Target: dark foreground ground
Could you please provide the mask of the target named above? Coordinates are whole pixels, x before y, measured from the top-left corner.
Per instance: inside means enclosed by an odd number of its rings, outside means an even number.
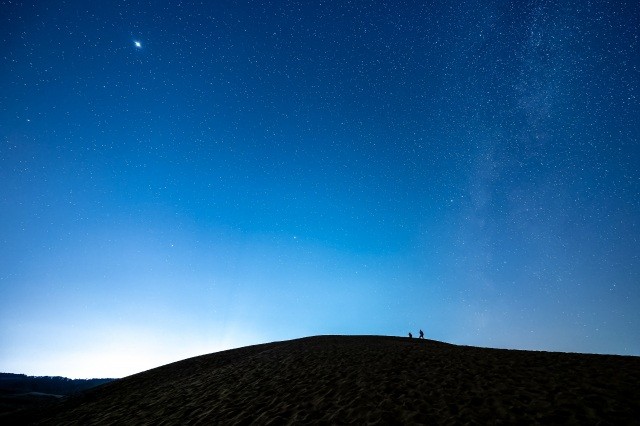
[[[52,404],[0,418],[0,424],[76,424],[87,425],[120,424],[292,424],[306,423],[341,424],[588,424],[618,425],[640,424],[640,357],[630,357],[488,349],[452,345],[434,341],[380,336],[319,336],[236,349],[188,359],[118,380]]]
[[[57,401],[64,397],[113,381],[113,379],[71,379],[63,377],[41,376],[29,376],[22,374],[0,373],[0,416],[15,411],[22,409],[31,409],[45,404],[49,402]]]

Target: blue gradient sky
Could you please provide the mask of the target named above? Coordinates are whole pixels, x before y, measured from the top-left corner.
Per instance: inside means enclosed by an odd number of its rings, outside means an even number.
[[[190,356],[242,345],[319,334],[403,334],[423,328],[427,337],[459,344],[512,348],[640,355],[640,145],[640,44],[640,6],[637,2],[529,1],[324,1],[139,1],[89,2],[3,2],[0,6],[0,371],[75,377],[119,377]]]

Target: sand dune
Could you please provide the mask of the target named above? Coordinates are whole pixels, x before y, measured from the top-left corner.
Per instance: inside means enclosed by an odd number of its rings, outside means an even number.
[[[319,336],[253,346],[191,358],[118,380],[48,407],[0,419],[2,424],[165,424],[381,424],[640,424],[640,358],[616,356],[487,349],[452,345],[434,341],[380,336]]]

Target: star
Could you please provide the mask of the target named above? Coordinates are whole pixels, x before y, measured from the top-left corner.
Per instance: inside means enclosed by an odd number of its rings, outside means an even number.
[[[141,48],[142,46],[141,47],[141,42],[137,40],[136,41],[135,39],[134,44],[136,48]]]

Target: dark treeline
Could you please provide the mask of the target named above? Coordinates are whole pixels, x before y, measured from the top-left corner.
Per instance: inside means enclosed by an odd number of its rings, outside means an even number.
[[[102,384],[110,382],[115,379],[71,379],[63,377],[47,377],[29,376],[22,374],[0,373],[0,393],[5,394],[14,394],[34,392],[58,395],[68,395],[95,387]]]

